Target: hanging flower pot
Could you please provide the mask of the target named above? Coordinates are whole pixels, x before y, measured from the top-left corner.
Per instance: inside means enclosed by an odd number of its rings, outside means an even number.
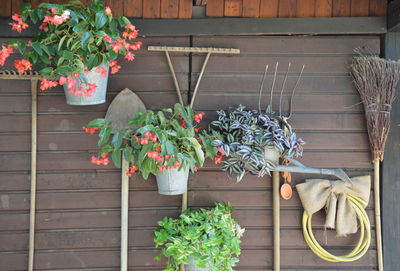
[[[168,195],[179,195],[185,193],[187,190],[188,179],[189,171],[189,167],[180,169],[178,168],[167,169],[161,172],[157,173],[156,177],[158,188],[159,194]]]
[[[87,71],[79,75],[80,80],[74,79],[76,83],[67,83],[63,85],[66,96],[67,104],[72,105],[93,105],[105,103],[109,71],[109,64],[103,64],[90,71]],[[86,82],[83,81],[86,79]]]
[[[227,172],[229,176],[236,174],[238,182],[242,180],[245,174],[248,173],[262,177],[271,172],[279,163],[279,158],[282,157],[294,158],[301,157],[305,142],[297,136],[295,132],[282,130],[279,118],[254,110],[247,110],[244,106],[240,105],[236,108],[227,112],[223,111],[217,111],[218,117],[216,120],[212,121],[209,127],[211,131],[209,138],[220,154],[215,161],[217,163],[222,163],[221,169]],[[224,154],[227,158],[224,162],[222,159]]]
[[[189,256],[189,263],[187,264],[185,264],[185,270],[190,271],[211,271],[211,268],[208,266],[204,268],[198,267],[196,264],[195,266],[194,257],[192,256],[193,255]]]
[[[267,161],[273,164],[278,164],[281,153],[276,147],[271,145],[268,145],[264,147],[264,156]]]
[[[212,141],[205,136],[205,130],[201,131],[198,126],[204,116],[204,112],[195,113],[190,106],[183,106],[179,104],[175,104],[174,108],[166,108],[157,112],[150,110],[139,112],[129,121],[130,129],[117,130],[105,119],[96,119],[92,121],[84,128],[87,133],[93,134],[98,132],[99,138],[98,145],[102,148],[98,155],[92,157],[92,162],[98,165],[106,165],[110,162],[107,156],[110,152],[114,165],[121,168],[121,156],[131,164],[126,173],[127,176],[132,176],[137,172],[146,180],[151,175],[156,176],[159,193],[165,195],[178,195],[187,192],[187,187],[189,170],[194,173],[204,165],[205,157],[211,157],[215,148],[211,145]]]
[[[138,31],[128,18],[121,16],[113,16],[111,9],[104,5],[105,0],[91,0],[84,3],[80,1],[71,1],[65,4],[41,3],[36,9],[28,4],[22,6],[21,15],[17,14],[12,15],[13,22],[9,24],[12,29],[20,33],[31,25],[39,23],[39,28],[34,37],[29,41],[17,40],[8,41],[0,45],[0,66],[4,66],[7,58],[17,50],[21,55],[20,59],[14,60],[14,66],[20,74],[37,67],[40,77],[40,89],[44,91],[59,85],[64,85],[68,105],[90,105],[104,103],[109,68],[111,74],[117,73],[121,67],[116,60],[120,54],[129,61],[133,61],[135,57],[134,51],[139,50],[142,43],[134,40],[138,37]]]
[[[166,217],[156,223],[158,226],[154,233],[154,243],[156,248],[161,248],[160,254],[154,258],[160,261],[164,256],[167,261],[164,271],[171,270],[180,270],[181,263],[185,265],[185,270],[190,271],[208,271],[212,270],[225,271],[232,271],[238,262],[241,251],[240,244],[244,231],[231,215],[233,208],[229,203],[215,203],[215,207],[210,209],[199,209],[195,210],[187,209],[176,219]]]

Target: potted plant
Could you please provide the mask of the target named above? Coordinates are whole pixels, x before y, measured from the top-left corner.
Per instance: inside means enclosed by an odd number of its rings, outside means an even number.
[[[161,254],[155,258],[159,260],[164,256],[168,259],[167,266],[163,271],[178,271],[181,264],[187,264],[185,269],[190,271],[199,270],[226,271],[231,270],[239,260],[238,257],[241,253],[240,244],[240,239],[245,232],[231,216],[232,206],[229,204],[216,203],[214,208],[194,210],[188,209],[181,214],[178,219],[166,218],[158,222],[158,227],[155,231],[154,236],[154,242],[156,247],[161,247]]]
[[[237,174],[237,182],[241,180],[246,172],[262,177],[266,174],[270,174],[270,170],[278,163],[280,157],[298,157],[302,155],[304,141],[296,136],[296,133],[282,129],[280,121],[276,118],[270,115],[260,113],[256,110],[248,110],[240,104],[237,108],[229,112],[221,111],[217,111],[218,119],[211,122],[210,129],[213,133],[208,135],[208,138],[212,138],[213,144],[218,150],[218,154],[215,158],[216,163],[222,162],[222,170],[226,171],[230,177],[233,173]],[[226,160],[222,161],[223,156],[228,156]]]
[[[138,35],[138,31],[125,16],[113,17],[111,9],[104,5],[104,0],[92,0],[85,4],[80,1],[74,0],[66,4],[41,3],[37,9],[33,9],[30,4],[23,4],[21,15],[15,14],[11,18],[15,21],[10,24],[13,30],[20,32],[29,27],[28,22],[34,24],[40,23],[39,28],[34,37],[28,41],[13,40],[4,43],[0,51],[0,65],[4,65],[7,58],[17,49],[23,57],[13,63],[20,74],[32,69],[36,64],[40,69],[38,74],[42,75],[40,89],[43,90],[63,84],[68,104],[73,105],[88,105],[104,103],[106,94],[108,74],[118,72],[121,67],[116,60],[119,55],[124,55],[128,61],[134,60],[135,56],[132,51],[138,50],[142,42],[134,42]]]
[[[199,130],[196,125],[200,122],[205,113],[194,113],[190,106],[184,107],[179,104],[175,104],[174,109],[166,109],[156,112],[149,110],[138,113],[130,122],[131,128],[125,130],[121,132],[113,131],[111,124],[104,119],[98,119],[91,121],[85,129],[88,133],[93,133],[99,130],[99,138],[98,145],[102,147],[98,156],[92,156],[92,162],[98,164],[108,164],[109,160],[106,155],[112,152],[112,160],[117,167],[121,167],[121,154],[131,165],[129,170],[126,174],[130,176],[138,170],[145,180],[152,174],[156,176],[158,186],[160,194],[173,195],[182,194],[187,191],[187,185],[189,170],[196,172],[199,167],[203,166],[205,155],[203,149],[205,144],[208,144],[207,148],[212,150],[211,141],[205,139],[204,142],[200,139]],[[199,142],[203,142],[203,147]]]

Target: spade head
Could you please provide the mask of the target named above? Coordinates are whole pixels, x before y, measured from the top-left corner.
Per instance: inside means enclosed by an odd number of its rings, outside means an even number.
[[[130,119],[134,118],[137,113],[147,110],[144,104],[138,96],[129,89],[126,88],[120,92],[114,99],[110,105],[107,111],[105,118],[108,122],[110,122],[113,129],[117,131],[122,131],[130,127],[129,122]]]

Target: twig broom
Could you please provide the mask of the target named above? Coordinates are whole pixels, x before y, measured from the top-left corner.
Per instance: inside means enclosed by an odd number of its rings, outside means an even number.
[[[378,270],[383,271],[382,239],[380,205],[380,162],[382,162],[384,157],[384,150],[390,127],[390,114],[391,106],[395,98],[396,86],[400,78],[400,62],[396,61],[391,61],[380,58],[376,56],[367,56],[360,54],[354,58],[351,67],[351,73],[354,84],[360,94],[364,107],[370,144],[372,153],[372,161],[374,165],[374,187],[376,231],[378,262]]]

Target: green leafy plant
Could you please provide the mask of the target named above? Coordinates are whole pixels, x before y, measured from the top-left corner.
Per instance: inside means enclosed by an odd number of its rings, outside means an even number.
[[[121,167],[121,154],[132,165],[127,173],[128,176],[139,170],[146,180],[151,173],[155,175],[159,172],[173,168],[183,169],[188,167],[194,172],[204,164],[205,156],[204,148],[212,149],[211,141],[206,139],[202,141],[197,127],[205,113],[195,113],[189,106],[185,107],[179,104],[175,104],[174,109],[167,108],[157,112],[149,110],[138,113],[130,122],[131,128],[119,132],[113,130],[112,125],[104,119],[97,119],[92,121],[84,128],[87,132],[92,133],[99,132],[99,138],[98,145],[102,147],[97,157],[92,156],[92,162],[98,164],[108,164],[107,154],[111,152],[113,162],[117,167]]]
[[[305,142],[301,139],[297,137],[295,132],[285,131],[281,128],[281,124],[278,119],[270,115],[260,113],[256,110],[248,110],[241,105],[229,112],[221,111],[217,111],[218,119],[211,122],[210,129],[213,133],[208,134],[208,139],[213,138],[212,145],[218,149],[219,155],[214,159],[218,162],[222,162],[222,170],[226,171],[230,177],[233,173],[237,174],[237,180],[240,181],[247,172],[261,177],[266,174],[270,174],[270,171],[275,165],[265,157],[265,153],[269,151],[266,147],[271,146],[278,150],[282,157],[301,157]],[[228,159],[221,161],[224,154]]]
[[[199,267],[204,268],[208,266],[214,271],[224,271],[231,270],[239,260],[238,257],[241,253],[240,244],[240,239],[243,235],[244,231],[231,216],[232,206],[229,204],[216,203],[215,208],[211,209],[187,210],[180,215],[178,219],[166,218],[158,222],[158,227],[154,234],[154,242],[156,247],[161,247],[161,254],[155,258],[160,259],[165,256],[168,260],[167,267],[163,271],[172,271],[179,270],[180,264],[187,264],[191,255],[195,264]]]
[[[93,69],[105,76],[106,70],[102,65],[109,65],[112,73],[116,73],[120,68],[116,61],[117,55],[124,55],[127,60],[134,60],[135,55],[131,52],[140,48],[142,42],[130,42],[138,37],[138,31],[125,16],[113,17],[111,8],[104,6],[104,0],[93,0],[84,5],[81,1],[74,0],[64,4],[41,3],[37,9],[32,8],[30,4],[22,5],[22,15],[14,14],[11,18],[15,21],[10,24],[12,29],[20,32],[29,27],[28,22],[34,24],[40,23],[40,27],[33,39],[28,41],[13,40],[4,43],[0,51],[0,65],[4,65],[7,58],[17,47],[23,58],[15,61],[14,66],[21,73],[31,69],[36,64],[42,69],[38,72],[43,76],[41,80],[41,89],[44,90],[51,87],[67,84],[72,94],[90,96],[95,90],[97,86],[93,83],[86,89],[74,88],[77,79],[88,84],[85,74]]]

